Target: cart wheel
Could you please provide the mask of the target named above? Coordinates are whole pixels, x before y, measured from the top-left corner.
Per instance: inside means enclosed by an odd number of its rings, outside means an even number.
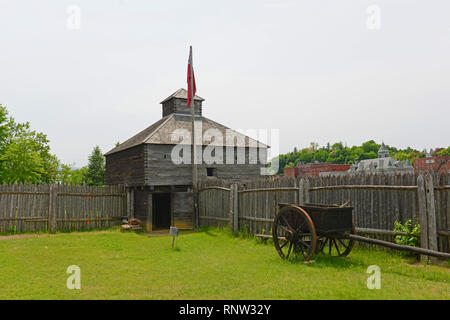
[[[299,207],[292,205],[282,207],[276,217],[275,217],[272,229],[273,240],[276,249],[281,258],[286,259],[296,259],[301,258],[305,260],[309,260],[315,252],[316,246],[316,233],[314,225],[310,217],[305,210]]]
[[[318,241],[317,252],[319,252],[333,256],[346,256],[350,253],[353,248],[355,243],[354,240],[348,239],[343,238],[338,235],[334,235],[332,236],[329,235],[325,236],[319,237]],[[351,234],[356,234],[356,229],[353,221],[353,225],[352,229],[345,232]]]

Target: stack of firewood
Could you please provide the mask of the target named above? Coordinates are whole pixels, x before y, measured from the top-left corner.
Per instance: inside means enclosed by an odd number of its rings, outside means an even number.
[[[139,220],[134,218],[130,218],[126,223],[122,224],[120,230],[123,231],[138,231],[142,230],[143,223]]]

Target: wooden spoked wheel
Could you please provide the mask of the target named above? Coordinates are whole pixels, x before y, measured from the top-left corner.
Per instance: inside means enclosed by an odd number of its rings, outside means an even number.
[[[340,257],[346,256],[350,253],[353,248],[355,243],[354,240],[348,239],[342,237],[337,234],[330,234],[323,236],[319,236],[317,242],[317,252],[326,254],[332,256],[342,256]],[[356,235],[356,229],[354,223],[352,229],[344,233],[352,234]]]
[[[281,258],[294,260],[298,259],[309,260],[316,250],[316,233],[314,225],[310,217],[305,210],[299,207],[292,205],[281,207],[279,212],[275,217],[272,229],[272,234],[275,247]]]

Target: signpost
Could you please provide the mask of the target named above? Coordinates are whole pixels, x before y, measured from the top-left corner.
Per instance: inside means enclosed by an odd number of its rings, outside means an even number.
[[[172,248],[174,247],[175,237],[178,237],[178,228],[174,227],[171,226],[170,229],[170,235],[173,236],[172,247]]]

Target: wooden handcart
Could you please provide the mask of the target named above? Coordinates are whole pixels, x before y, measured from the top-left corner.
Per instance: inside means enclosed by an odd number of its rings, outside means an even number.
[[[279,204],[279,210],[274,219],[272,230],[272,238],[276,249],[281,258],[286,259],[299,259],[310,260],[314,254],[320,253],[335,256],[347,256],[351,251],[356,241],[364,242],[396,249],[418,253],[437,257],[450,259],[450,254],[442,252],[402,245],[376,239],[369,238],[356,235],[356,230],[352,215],[353,208],[349,206],[342,206],[315,204],[294,205],[292,204]]]

